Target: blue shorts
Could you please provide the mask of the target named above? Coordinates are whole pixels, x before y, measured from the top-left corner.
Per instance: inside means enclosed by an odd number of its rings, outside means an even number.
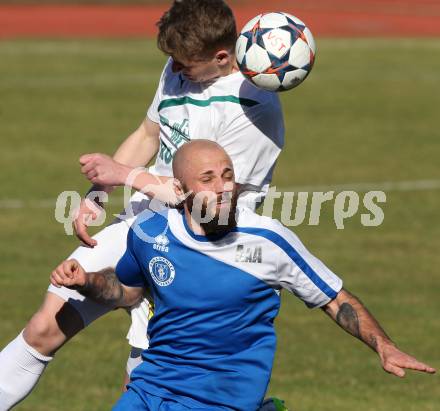
[[[122,395],[119,400],[112,409],[112,411],[187,411],[194,410],[174,401],[148,394],[143,398],[140,397],[137,392],[130,388]]]

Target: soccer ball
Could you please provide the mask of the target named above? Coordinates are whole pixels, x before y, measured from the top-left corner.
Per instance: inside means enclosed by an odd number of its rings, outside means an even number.
[[[316,47],[312,33],[303,22],[294,16],[283,12],[272,12],[258,15],[247,23],[241,31],[236,43],[236,58],[240,71],[255,85],[266,90],[275,91],[283,91],[296,87],[307,77],[311,70],[315,59]]]

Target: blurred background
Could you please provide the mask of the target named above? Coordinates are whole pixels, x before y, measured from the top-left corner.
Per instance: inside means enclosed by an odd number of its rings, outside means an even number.
[[[286,145],[278,163],[273,184],[282,189],[331,191],[349,187],[363,196],[362,190],[384,190],[388,201],[382,205],[385,217],[380,227],[363,227],[360,218],[363,208],[338,231],[334,222],[334,202],[325,203],[318,227],[305,223],[293,228],[309,248],[344,279],[346,287],[362,299],[401,348],[440,368],[440,255],[439,251],[440,161],[439,111],[440,103],[440,1],[372,0],[231,1],[239,26],[262,11],[287,11],[305,21],[316,37],[318,52],[314,69],[302,86],[281,95],[286,123]],[[55,199],[64,189],[86,193],[88,184],[79,172],[78,157],[87,152],[113,153],[120,142],[140,124],[153,97],[165,57],[155,48],[155,22],[171,3],[164,0],[60,1],[4,0],[0,2],[0,242],[0,348],[17,335],[44,298],[50,271],[78,245],[76,239],[66,235],[54,216]],[[320,311],[310,311],[285,292],[277,324],[278,348],[269,394],[284,398],[292,411],[437,411],[440,403],[439,375],[431,376],[409,373],[403,381],[383,373],[376,356],[360,343],[344,333]],[[125,336],[129,323],[127,314],[118,310],[96,322],[59,351],[34,392],[17,410],[47,411],[64,410],[108,410],[118,397],[128,351]],[[120,211],[120,191],[114,194],[107,215]],[[280,214],[280,203],[275,202],[276,216]]]

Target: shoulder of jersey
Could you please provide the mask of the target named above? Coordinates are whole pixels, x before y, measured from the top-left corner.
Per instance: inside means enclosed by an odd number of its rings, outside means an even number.
[[[164,70],[164,72],[168,72],[173,73],[171,67],[172,69],[172,59],[173,58],[169,57],[164,66],[163,72]]]
[[[240,71],[235,80],[242,83],[240,90],[240,95],[249,95],[258,96],[265,99],[265,101],[270,100],[279,100],[278,93],[265,90],[256,86],[249,80],[248,80]]]
[[[157,211],[152,211],[151,209],[147,209],[141,212],[137,217],[135,221],[131,227],[131,231],[139,237],[141,233],[143,233],[150,237],[155,237],[163,232],[167,228],[168,222],[168,216],[170,209],[165,207]]]
[[[166,82],[169,81],[174,78],[179,78],[180,76],[180,72],[173,72],[172,67],[172,58],[170,57],[165,64],[163,69],[161,77],[162,77],[162,81]]]
[[[239,208],[239,215],[237,223],[237,227],[250,228],[258,228],[275,232],[279,234],[284,234],[285,231],[291,231],[287,228],[276,219],[265,216],[260,215],[253,211],[247,208]]]

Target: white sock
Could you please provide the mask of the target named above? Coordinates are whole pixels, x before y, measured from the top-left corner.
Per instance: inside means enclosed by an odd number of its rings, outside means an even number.
[[[44,356],[32,347],[26,343],[23,337],[23,331],[18,336],[5,347],[0,353],[0,411],[7,411],[26,397],[36,385],[40,377],[48,363],[53,357]]]

